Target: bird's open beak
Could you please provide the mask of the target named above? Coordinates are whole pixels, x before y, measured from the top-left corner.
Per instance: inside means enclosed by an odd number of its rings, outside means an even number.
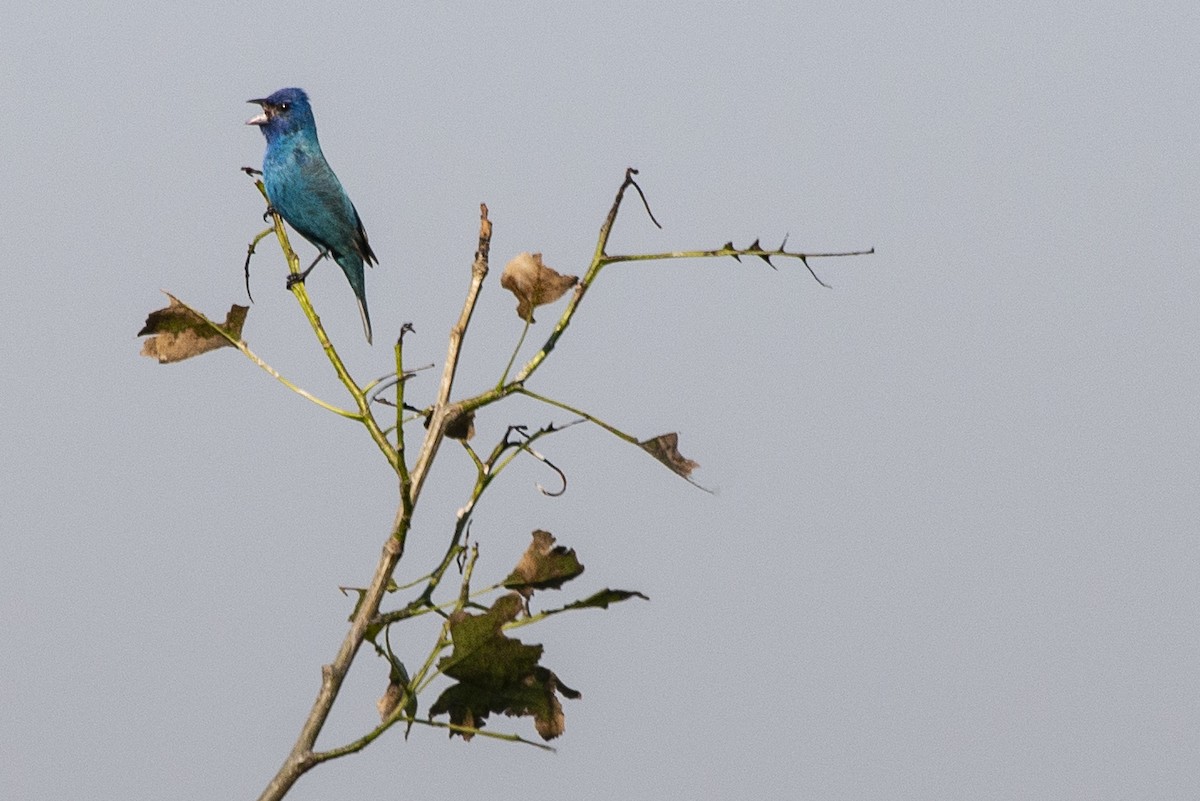
[[[258,104],[263,107],[262,112],[246,121],[246,125],[264,125],[268,123],[268,115],[265,105],[267,101],[264,99],[253,99],[246,102],[254,104]]]

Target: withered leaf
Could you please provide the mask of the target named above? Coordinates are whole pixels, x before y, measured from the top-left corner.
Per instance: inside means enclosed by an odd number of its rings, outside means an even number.
[[[511,574],[505,579],[504,586],[520,593],[528,599],[536,589],[559,589],[566,582],[580,575],[584,570],[573,549],[555,545],[555,538],[548,531],[536,530],[532,533],[532,540]]]
[[[384,695],[378,700],[377,705],[381,720],[385,720],[392,715],[404,697],[404,691],[410,681],[410,677],[403,663],[393,655],[389,653],[386,655],[391,664],[389,683]],[[408,697],[405,707],[405,714],[412,719],[416,716],[418,708],[417,695],[413,694]]]
[[[556,301],[578,282],[578,276],[561,274],[543,263],[541,253],[522,252],[507,263],[500,278],[501,286],[514,294],[518,298],[517,314],[523,320],[527,320],[531,323],[535,322],[532,315],[535,307]]]
[[[389,684],[383,696],[381,696],[377,702],[377,707],[381,720],[386,721],[398,706],[404,695],[404,686],[397,682],[393,681]]]
[[[155,358],[161,363],[178,362],[223,347],[232,347],[227,339],[214,329],[198,314],[189,309],[176,298],[168,293],[170,302],[168,307],[151,312],[138,336],[153,335],[143,343],[141,355]],[[240,339],[248,307],[233,304],[221,328],[235,339]]]
[[[607,609],[610,604],[620,602],[635,597],[645,600],[651,600],[641,592],[610,589],[606,588],[585,599],[581,599],[566,605],[562,610],[567,610],[587,608],[596,608]]]
[[[564,720],[558,693],[570,698],[579,698],[580,694],[562,684],[554,673],[538,664],[543,651],[543,646],[526,644],[503,635],[502,626],[517,617],[525,603],[518,593],[510,593],[497,600],[487,612],[477,615],[463,614],[451,619],[452,653],[439,661],[439,670],[458,682],[442,692],[429,711],[430,717],[447,713],[453,724],[482,729],[489,715],[497,712],[512,716],[528,716],[534,719],[536,729],[544,739],[552,739],[563,732]],[[457,734],[469,740],[472,733],[451,731],[451,736]]]
[[[691,473],[699,467],[698,463],[682,456],[678,449],[678,433],[671,432],[638,443],[640,447],[680,476],[690,480]]]
[[[445,436],[452,439],[463,441],[468,441],[473,438],[475,431],[474,425],[475,411],[471,411],[463,413],[459,413],[446,422]]]

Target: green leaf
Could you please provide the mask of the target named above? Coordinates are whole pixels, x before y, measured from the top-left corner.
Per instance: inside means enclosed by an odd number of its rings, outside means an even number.
[[[460,613],[450,624],[453,652],[439,661],[439,670],[458,682],[442,692],[429,711],[431,717],[447,713],[453,724],[482,729],[492,713],[532,717],[539,735],[548,740],[561,734],[566,724],[558,694],[571,698],[581,697],[579,693],[561,683],[553,672],[538,664],[543,652],[542,645],[524,643],[506,636],[501,629],[505,623],[515,619],[524,607],[524,600],[518,593],[510,593],[497,600],[487,612],[479,615]],[[452,731],[451,735],[457,734],[469,740],[472,733]]]

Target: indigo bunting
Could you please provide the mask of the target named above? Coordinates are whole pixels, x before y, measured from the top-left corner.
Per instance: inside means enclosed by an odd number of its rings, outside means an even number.
[[[322,153],[310,104],[305,92],[298,88],[283,88],[266,98],[247,101],[262,106],[262,112],[246,123],[259,126],[267,142],[263,165],[264,185],[272,208],[299,233],[321,251],[311,266],[288,284],[303,280],[322,258],[330,256],[338,263],[355,293],[368,343],[372,340],[371,324],[365,298],[364,260],[369,266],[378,261],[369,244],[359,215]]]

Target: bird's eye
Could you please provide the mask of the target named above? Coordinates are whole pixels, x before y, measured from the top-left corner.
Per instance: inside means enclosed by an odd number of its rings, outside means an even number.
[[[289,104],[285,102],[286,103],[282,103],[278,106],[280,111],[285,111],[289,108]]]

